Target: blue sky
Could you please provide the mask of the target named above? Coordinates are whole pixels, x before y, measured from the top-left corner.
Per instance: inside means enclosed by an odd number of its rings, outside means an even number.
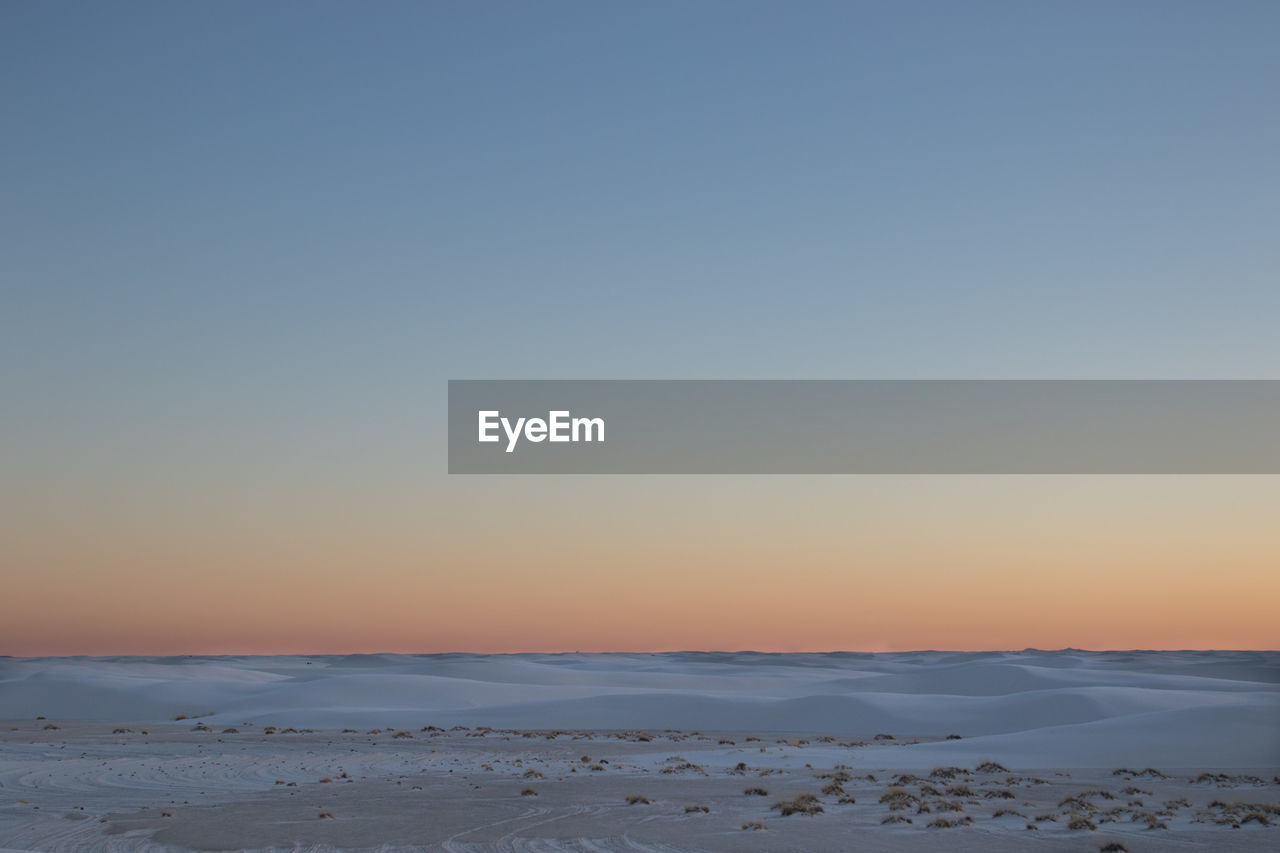
[[[445,380],[459,378],[1275,378],[1280,358],[1280,109],[1280,5],[1268,2],[518,3],[6,2],[0,9],[0,395],[10,523],[19,534],[35,512],[57,533],[125,494],[142,515],[202,493],[215,517],[252,492],[301,525],[341,522],[343,493],[411,527],[419,500],[465,503],[477,515],[492,496],[443,475]],[[291,496],[320,492],[330,501],[314,514]]]
[[[1277,361],[1280,116],[1275,108],[1280,10],[1270,3],[494,4],[18,4],[3,13],[4,196],[6,340],[54,376],[115,371],[148,383],[190,379],[235,396],[241,371],[280,371],[281,380],[374,383],[396,393],[449,376],[1178,376],[1272,376]]]

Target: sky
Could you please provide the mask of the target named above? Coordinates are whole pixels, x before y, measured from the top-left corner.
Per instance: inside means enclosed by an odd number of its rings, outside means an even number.
[[[163,3],[6,2],[0,12],[0,655],[722,649],[1280,648],[1280,477],[462,477],[445,473],[446,380],[468,378],[1179,378],[1280,378],[1280,226],[1280,7],[1270,2]]]

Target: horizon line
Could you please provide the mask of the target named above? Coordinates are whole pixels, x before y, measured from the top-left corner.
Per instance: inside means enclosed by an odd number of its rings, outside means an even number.
[[[1053,649],[1025,647],[1021,648],[959,649],[937,649],[867,650],[849,649],[773,651],[754,649],[694,649],[585,651],[577,650],[538,650],[487,652],[457,650],[430,652],[383,651],[319,652],[186,652],[162,653],[93,653],[34,655],[14,655],[0,653],[0,659],[22,660],[95,658],[162,658],[279,657],[315,658],[361,656],[406,656],[429,657],[458,656],[493,657],[538,655],[555,656],[582,655],[669,655],[690,654],[713,655],[831,655],[848,654],[871,655],[914,654],[983,654],[1036,652],[1049,653],[1151,653],[1186,652],[1280,652],[1277,648],[1099,648],[1065,647]]]

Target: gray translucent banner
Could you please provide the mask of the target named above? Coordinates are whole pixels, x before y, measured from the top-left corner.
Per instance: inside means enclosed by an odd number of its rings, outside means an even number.
[[[449,472],[462,474],[1280,474],[1280,380],[1108,381],[887,380],[813,381],[722,380],[457,380],[449,382]]]

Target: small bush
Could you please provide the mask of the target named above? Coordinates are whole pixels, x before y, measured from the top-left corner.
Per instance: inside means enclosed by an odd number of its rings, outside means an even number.
[[[538,796],[538,792],[534,788],[530,787],[525,787],[521,792],[521,796],[530,797],[530,796],[534,797]]]
[[[767,828],[766,824],[761,821],[752,821],[742,824],[742,830],[759,831],[766,830]]]
[[[652,803],[647,797],[637,794],[628,794],[625,799],[628,805],[648,805]]]
[[[783,800],[776,803],[772,808],[780,810],[782,816],[789,816],[795,814],[802,814],[808,816],[812,816],[823,813],[824,809],[817,796],[811,793],[801,793],[789,800]]]
[[[766,789],[759,787],[749,787],[744,790],[744,795],[751,796],[768,796],[768,792]]]

